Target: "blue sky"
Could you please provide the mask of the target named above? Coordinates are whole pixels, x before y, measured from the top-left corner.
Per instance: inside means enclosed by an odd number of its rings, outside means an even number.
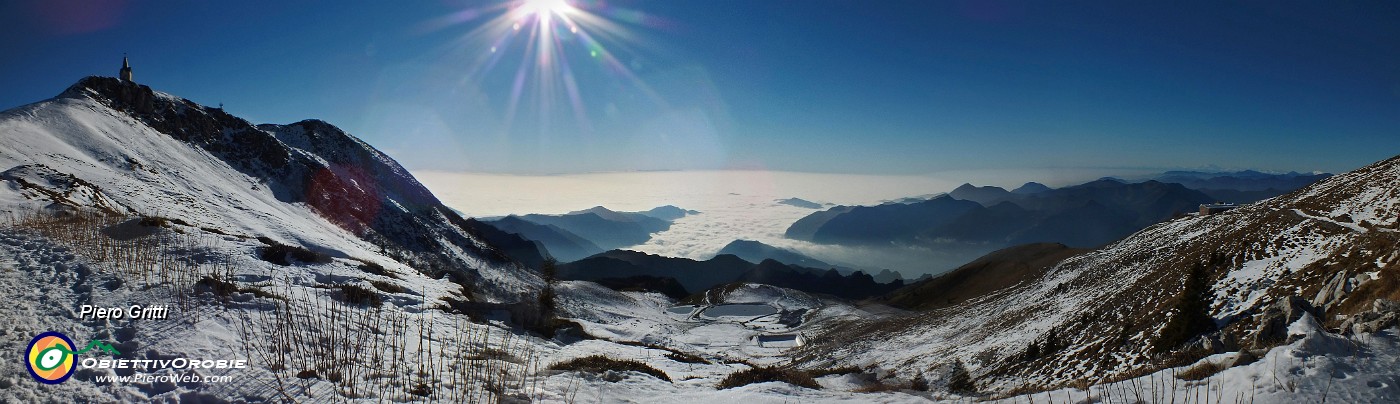
[[[557,55],[546,64],[527,52],[525,36],[511,36],[506,8],[498,2],[265,2],[43,1],[0,4],[0,109],[51,97],[84,75],[115,75],[123,52],[131,55],[137,81],[260,122],[286,123],[309,118],[325,119],[385,150],[412,169],[529,173],[742,168],[810,172],[915,174],[949,170],[1066,168],[1239,168],[1341,172],[1400,153],[1400,6],[1393,2],[1217,2],[809,1],[572,1],[578,26],[597,42],[595,48],[556,20]],[[520,66],[527,65],[518,99],[511,101]],[[506,21],[505,30],[492,30],[492,21]],[[583,23],[604,20],[610,28]]]

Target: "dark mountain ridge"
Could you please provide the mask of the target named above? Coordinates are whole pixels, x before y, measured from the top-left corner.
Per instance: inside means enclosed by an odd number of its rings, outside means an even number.
[[[787,264],[811,268],[834,268],[841,272],[846,273],[854,272],[854,269],[835,266],[789,249],[775,247],[755,240],[734,240],[719,250],[715,255],[733,255],[750,262],[760,262],[770,259]]]
[[[661,207],[645,212],[617,212],[601,206],[559,215],[529,214],[517,217],[536,224],[552,226],[566,231],[584,239],[604,250],[615,249],[642,244],[649,240],[652,234],[669,229],[672,219],[699,212],[681,210],[673,206]]]
[[[518,235],[541,245],[550,257],[562,262],[570,262],[606,251],[592,242],[569,231],[553,225],[539,224],[512,215],[500,219],[485,221],[486,224],[502,231]]]
[[[1099,180],[1084,184],[1029,194],[1015,194],[1000,188],[963,186],[948,195],[917,203],[835,208],[804,217],[789,227],[786,237],[828,244],[878,245],[892,243],[916,245],[940,241],[1010,245],[1040,242],[1057,242],[1078,247],[1093,247],[1113,241],[1149,225],[1195,209],[1199,204],[1213,202],[1209,196],[1178,185],[1151,181],[1131,184],[1108,180]],[[981,201],[959,200],[958,195]]]
[[[639,277],[674,278],[687,291],[693,293],[736,282],[759,283],[817,293],[823,293],[850,299],[859,299],[889,292],[903,286],[902,280],[885,283],[877,283],[872,276],[859,271],[844,276],[834,269],[824,270],[785,264],[771,259],[755,264],[726,253],[704,261],[654,255],[626,250],[613,250],[574,262],[558,265],[558,275],[561,279],[593,281],[605,284],[633,284],[620,280]]]
[[[1089,250],[1075,249],[1056,243],[1037,243],[1010,247],[990,253],[943,275],[910,284],[878,298],[877,300],[896,307],[915,310],[932,310],[955,305],[1020,283],[1037,279],[1049,268],[1069,257]]]
[[[1015,194],[1003,188],[994,186],[975,186],[969,183],[965,183],[947,194],[956,199],[976,202],[984,206],[991,206],[1009,200],[1015,199],[1019,194]]]
[[[969,212],[982,208],[977,202],[959,200],[947,195],[916,203],[851,207],[843,213],[837,208],[822,212],[814,213],[811,217],[831,216],[815,229],[808,241],[835,244],[884,244],[893,241],[911,240],[926,230],[942,226]],[[793,231],[805,218],[789,228],[788,238],[796,238]]]
[[[1051,188],[1043,184],[1036,182],[1028,182],[1010,192],[1017,194],[1033,194],[1051,190]]]

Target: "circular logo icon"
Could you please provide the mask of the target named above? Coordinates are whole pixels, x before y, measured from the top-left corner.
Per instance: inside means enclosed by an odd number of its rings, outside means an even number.
[[[29,372],[37,381],[48,384],[58,384],[68,379],[74,371],[74,344],[68,337],[61,333],[50,331],[38,335],[30,343],[26,352],[26,364]]]

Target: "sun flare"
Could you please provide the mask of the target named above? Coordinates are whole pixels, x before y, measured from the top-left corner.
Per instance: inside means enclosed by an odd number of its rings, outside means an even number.
[[[481,16],[496,14],[494,18],[487,19],[461,38],[460,47],[472,59],[463,73],[467,80],[486,82],[486,77],[504,73],[509,87],[502,97],[506,126],[515,122],[518,114],[527,114],[526,122],[548,123],[554,111],[569,112],[583,131],[592,131],[584,99],[585,90],[575,75],[584,74],[610,79],[614,88],[620,86],[640,89],[646,95],[652,90],[633,73],[633,64],[620,58],[634,59],[637,50],[627,43],[637,43],[639,38],[628,26],[658,27],[659,21],[643,12],[615,7],[601,1],[583,0],[512,0],[485,7],[464,10],[424,23],[427,29],[439,29],[472,21]]]

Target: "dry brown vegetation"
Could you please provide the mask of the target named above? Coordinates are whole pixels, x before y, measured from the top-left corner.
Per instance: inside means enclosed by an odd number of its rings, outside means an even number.
[[[609,371],[622,372],[628,371],[646,374],[668,382],[673,380],[662,371],[650,366],[643,362],[635,360],[626,360],[613,358],[602,355],[592,355],[567,360],[548,366],[552,370],[589,372],[594,373],[600,373]]]
[[[723,389],[738,387],[750,384],[776,381],[783,382],[797,386],[814,389],[820,389],[820,386],[807,372],[779,367],[758,366],[732,373],[720,382],[717,387]]]
[[[272,369],[279,393],[290,400],[311,392],[311,379],[321,379],[334,384],[339,395],[346,398],[372,398],[391,401],[422,399],[450,402],[496,402],[507,396],[533,397],[539,394],[539,380],[528,376],[539,370],[538,356],[529,345],[511,333],[471,323],[461,316],[412,316],[402,312],[346,303],[287,286],[281,293],[292,297],[295,303],[275,302],[270,309],[245,312],[238,328],[245,354],[261,363],[281,364]],[[433,325],[436,321],[450,322],[452,331],[445,335],[435,333]]]
[[[191,324],[212,312],[198,308],[213,305],[218,311],[236,316],[235,328],[243,357],[256,366],[267,366],[273,377],[267,387],[288,402],[357,399],[373,399],[392,402],[419,400],[442,402],[476,402],[531,401],[543,398],[542,379],[534,376],[540,369],[539,357],[528,342],[507,331],[472,323],[463,315],[434,316],[432,310],[417,314],[381,308],[382,301],[376,291],[349,284],[330,287],[298,287],[288,278],[258,285],[236,282],[234,258],[215,253],[217,240],[205,234],[227,235],[225,231],[195,228],[175,219],[113,215],[109,213],[77,211],[58,214],[39,212],[8,217],[9,227],[32,232],[67,247],[105,272],[119,275],[120,286],[148,293],[168,293],[176,308],[171,315]],[[279,257],[302,262],[327,262],[326,258],[301,248],[273,246]],[[403,290],[400,285],[374,281],[374,288],[391,294]],[[364,271],[394,277],[380,266],[366,263]],[[228,310],[235,294],[251,295],[239,303],[241,310]],[[333,386],[336,398],[323,396],[323,381]]]
[[[232,260],[215,255],[215,259],[196,259],[190,255],[213,250],[213,241],[195,234],[189,234],[169,227],[184,222],[157,217],[125,216],[93,211],[66,211],[58,213],[38,212],[10,216],[9,221],[10,227],[30,231],[68,247],[76,254],[115,274],[122,285],[139,290],[166,293],[177,309],[171,314],[191,322],[199,321],[200,312],[193,309],[202,303],[197,297],[201,280],[228,278],[234,269]]]
[[[1228,367],[1222,363],[1218,363],[1213,361],[1203,361],[1176,374],[1176,377],[1188,381],[1195,381],[1204,379],[1219,373]]]

